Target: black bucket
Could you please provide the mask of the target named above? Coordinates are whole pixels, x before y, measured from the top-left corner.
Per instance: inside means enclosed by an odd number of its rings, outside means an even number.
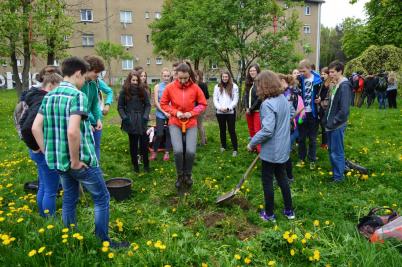
[[[131,195],[132,190],[131,189],[132,184],[132,180],[127,178],[113,178],[111,179],[106,181],[106,185],[109,191],[110,195],[116,199],[118,201],[122,201],[129,198]]]

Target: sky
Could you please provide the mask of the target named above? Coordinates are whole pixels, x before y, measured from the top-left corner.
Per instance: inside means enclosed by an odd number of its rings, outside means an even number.
[[[364,11],[364,4],[370,0],[360,0],[354,5],[349,4],[349,0],[325,0],[325,2],[322,6],[322,15],[321,20],[323,25],[327,27],[334,27],[338,24],[342,23],[343,19],[347,17],[352,17],[364,19],[366,15]]]

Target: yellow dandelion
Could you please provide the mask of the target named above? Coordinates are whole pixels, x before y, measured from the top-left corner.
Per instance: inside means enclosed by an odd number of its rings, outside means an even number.
[[[31,250],[28,254],[29,257],[31,257],[37,254],[37,252],[34,248],[34,250]]]
[[[172,233],[172,238],[174,238],[178,237],[178,236],[175,232],[173,235]]]
[[[307,232],[305,235],[305,237],[307,240],[311,239],[312,236],[311,233]]]
[[[85,238],[81,235],[79,235],[77,238],[77,240],[81,241]]]
[[[171,265],[167,264],[165,265],[163,266],[165,267],[171,267]]]
[[[43,246],[42,247],[38,249],[38,252],[39,254],[42,253],[45,249],[47,247]]]
[[[277,263],[275,261],[271,260],[269,261],[268,262],[268,266],[273,266]]]
[[[303,239],[301,240],[302,244],[306,244],[307,243],[306,239]]]
[[[325,222],[326,225],[329,225],[330,223],[329,219],[328,221],[327,219]]]
[[[62,231],[64,233],[66,233],[70,230],[67,228],[63,228]]]
[[[11,243],[11,239],[6,239],[1,243],[4,245],[9,245]]]
[[[110,245],[110,242],[108,241],[103,241],[102,244],[102,246],[107,247],[111,246]]]
[[[51,251],[48,252],[44,255],[48,256],[51,256],[53,252]]]
[[[113,259],[114,257],[114,252],[113,254],[112,252],[108,254],[108,258],[110,259]]]
[[[128,251],[127,255],[130,257],[132,257],[134,255],[132,251]]]
[[[43,228],[41,228],[37,231],[40,233],[44,233],[45,231],[45,229]]]
[[[102,252],[106,252],[105,253],[109,251],[109,247],[104,247],[106,246],[102,247],[101,251],[102,249]]]
[[[313,225],[314,223],[314,226],[318,227],[320,223],[319,220],[314,220]]]
[[[74,238],[77,238],[80,234],[79,233],[75,233],[71,236]]]
[[[63,234],[62,237],[62,239],[65,239],[69,237],[68,234]]]
[[[248,265],[249,264],[251,263],[251,259],[247,257],[244,259],[244,263]]]
[[[0,222],[2,222],[6,219],[4,217],[0,217]]]
[[[47,210],[46,208],[43,212],[45,213],[43,214],[48,214],[49,212],[48,208]]]
[[[237,254],[233,257],[237,260],[240,260],[241,258],[242,257],[238,254]]]
[[[295,250],[293,249],[290,250],[290,255],[293,256],[295,255]]]
[[[289,244],[292,244],[294,240],[292,237],[289,237],[287,240]]]
[[[19,218],[17,221],[17,223],[19,223],[25,220],[23,219],[25,218]]]
[[[63,239],[62,242],[63,243],[67,243],[69,241],[67,239]]]
[[[320,252],[317,250],[314,251],[313,259],[317,261],[321,260],[320,259]]]
[[[54,228],[54,226],[53,225],[49,225],[48,224],[47,229],[49,229],[49,230]]]
[[[152,241],[150,240],[145,243],[149,246],[152,246]]]
[[[201,267],[208,267],[208,264],[207,263],[203,263],[202,262]]]

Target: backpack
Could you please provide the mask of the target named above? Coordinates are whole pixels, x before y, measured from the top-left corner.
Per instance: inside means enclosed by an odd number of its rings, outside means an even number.
[[[27,111],[29,107],[24,100],[19,102],[18,102],[14,110],[13,117],[15,126],[20,139],[22,139],[21,128],[20,122],[24,115]]]
[[[376,207],[378,208],[374,208],[369,211],[368,215],[365,216],[359,219],[359,223],[357,227],[360,233],[368,239],[370,240],[372,236],[376,231],[378,229],[382,227],[392,221],[398,217],[398,214],[392,209],[388,208]],[[391,215],[384,216],[380,216],[376,214],[381,210],[388,210],[390,214]]]
[[[387,82],[385,77],[383,76],[379,76],[378,81],[377,90],[381,92],[382,92],[386,91],[387,87]]]

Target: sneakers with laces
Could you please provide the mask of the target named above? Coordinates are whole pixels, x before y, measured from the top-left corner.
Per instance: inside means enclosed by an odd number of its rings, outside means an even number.
[[[163,161],[169,161],[170,158],[169,153],[168,151],[167,153],[165,153],[163,157]]]
[[[238,153],[237,151],[233,151],[232,155],[233,157],[237,157]]]
[[[314,170],[315,168],[315,162],[310,162],[310,170]]]
[[[153,161],[157,159],[157,153],[153,151],[152,151],[150,156],[149,159],[151,161]]]
[[[283,213],[289,220],[295,219],[295,214],[293,210],[284,210]]]
[[[264,221],[269,222],[276,222],[276,216],[274,214],[270,216],[267,215],[265,211],[261,211],[259,214],[260,218]]]

